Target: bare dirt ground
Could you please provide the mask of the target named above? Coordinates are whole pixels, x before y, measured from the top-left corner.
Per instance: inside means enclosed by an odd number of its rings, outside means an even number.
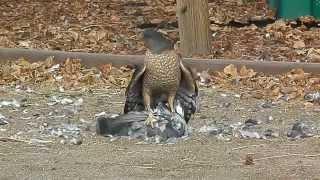
[[[94,115],[101,112],[112,113],[119,113],[122,109],[124,97],[124,90],[115,88],[107,89],[94,89],[82,91],[70,91],[60,92],[54,88],[43,88],[33,91],[18,91],[14,88],[2,87],[0,96],[1,100],[11,101],[16,98],[18,107],[2,106],[0,112],[10,124],[0,126],[0,173],[1,179],[317,179],[320,175],[320,145],[318,136],[295,140],[289,140],[286,135],[296,121],[300,120],[311,123],[315,130],[315,135],[318,135],[319,121],[319,110],[317,106],[306,109],[302,101],[279,102],[271,107],[265,108],[260,105],[266,102],[248,97],[239,97],[236,93],[223,91],[218,89],[201,88],[200,111],[191,122],[193,133],[188,139],[180,140],[174,144],[142,144],[140,140],[118,139],[113,141],[109,138],[96,136],[94,126]],[[200,128],[215,121],[222,123],[232,123],[243,122],[250,118],[259,120],[261,128],[267,128],[279,133],[279,137],[267,139],[244,139],[233,137],[229,140],[222,140],[213,135],[197,132]],[[82,145],[61,144],[62,138],[46,134],[44,128],[62,126],[62,123],[73,124],[79,126]],[[52,103],[53,96],[72,99],[74,103]],[[84,102],[75,108],[75,102],[79,102],[80,98]]]

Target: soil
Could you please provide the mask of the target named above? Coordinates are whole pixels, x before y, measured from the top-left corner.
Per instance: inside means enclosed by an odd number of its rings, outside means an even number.
[[[228,92],[224,90],[208,88],[201,88],[200,110],[191,121],[193,132],[190,137],[173,144],[145,144],[138,140],[125,138],[117,139],[95,136],[94,119],[95,114],[103,112],[110,113],[118,113],[122,110],[124,98],[124,90],[116,88],[60,92],[51,87],[37,89],[33,92],[19,91],[11,87],[1,87],[0,100],[10,100],[15,99],[21,103],[21,107],[10,107],[4,106],[0,108],[0,114],[6,117],[9,124],[0,126],[0,173],[1,179],[154,179],[317,179],[320,175],[320,144],[317,135],[309,138],[290,140],[286,135],[294,123],[298,120],[309,122],[317,129],[319,125],[319,105],[306,109],[303,101],[282,101],[269,108],[259,107],[265,100],[259,100],[246,96],[239,97],[235,92]],[[215,136],[197,132],[201,127],[214,121],[228,123],[243,122],[249,118],[258,120],[262,122],[261,127],[271,129],[279,133],[279,137],[268,139],[242,139],[234,137],[229,141],[221,140]],[[54,126],[63,123],[70,123],[78,125],[81,129],[82,145],[61,144],[61,138],[43,134],[41,130],[44,126]],[[53,95],[75,99],[83,98],[83,103],[79,111],[73,114],[66,110],[67,105],[57,104],[47,104]],[[32,139],[42,139],[41,143],[32,142]],[[10,137],[9,141],[4,139],[4,137]]]

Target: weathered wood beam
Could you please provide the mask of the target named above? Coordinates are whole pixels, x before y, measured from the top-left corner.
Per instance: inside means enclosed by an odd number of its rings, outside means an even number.
[[[31,62],[43,61],[50,56],[53,56],[56,63],[60,63],[69,58],[74,58],[81,59],[82,63],[87,66],[91,67],[96,66],[103,64],[107,64],[111,63],[116,66],[129,65],[142,65],[144,56],[142,55],[118,55],[98,53],[70,52],[45,50],[27,49],[5,48],[0,48],[0,63],[4,63],[8,61],[16,60],[22,57]],[[302,68],[306,72],[320,74],[320,63],[308,63],[288,62],[266,61],[235,60],[219,59],[199,59],[185,58],[184,62],[187,66],[196,68],[197,71],[208,70],[221,70],[228,65],[233,64],[238,67],[245,66],[253,69],[258,72],[263,72],[269,74],[275,74],[284,73],[296,68]]]

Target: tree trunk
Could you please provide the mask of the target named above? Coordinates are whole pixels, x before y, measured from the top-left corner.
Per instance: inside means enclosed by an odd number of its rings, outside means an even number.
[[[179,24],[180,47],[184,56],[201,55],[205,54],[209,54],[211,49],[211,37],[209,31],[209,21],[208,0],[177,0],[177,13]]]

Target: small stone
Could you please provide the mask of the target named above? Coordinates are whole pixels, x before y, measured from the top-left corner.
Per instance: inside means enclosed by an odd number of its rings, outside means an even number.
[[[63,135],[62,129],[61,131],[59,128],[59,130],[55,132],[57,137],[62,137]]]
[[[74,105],[77,106],[81,106],[83,103],[83,98],[80,98],[74,102]]]
[[[61,85],[59,88],[59,92],[63,92],[62,93],[66,91],[64,89]]]
[[[229,95],[222,93],[219,95],[222,97],[227,97]]]
[[[66,140],[65,139],[61,139],[60,142],[62,144],[66,144]]]
[[[217,135],[223,132],[222,131],[222,130],[216,127],[212,126],[204,126],[200,128],[199,132],[202,133],[207,133],[213,135]]]
[[[231,138],[223,135],[224,134],[219,134],[216,136],[218,140],[225,141],[226,142],[231,141]]]
[[[243,130],[239,130],[239,132],[242,138],[253,138],[260,139],[261,137],[258,132],[252,132]]]
[[[11,101],[1,101],[0,103],[0,107],[7,106],[13,107],[17,107],[17,108],[21,107],[20,103],[16,100],[14,99]]]
[[[206,119],[208,117],[205,115],[200,115],[200,119]]]
[[[241,98],[241,95],[239,94],[235,94],[234,97],[239,98]]]
[[[103,116],[106,115],[106,112],[103,112],[95,114],[95,117]]]
[[[48,123],[44,122],[43,125],[43,127],[48,127]]]
[[[265,102],[261,104],[260,107],[263,108],[272,108],[272,103],[270,102]]]
[[[221,108],[227,108],[231,106],[231,103],[230,102],[226,102],[221,104],[218,106]]]
[[[309,93],[304,96],[304,99],[309,102],[319,102],[320,104],[320,92],[312,92],[314,93]]]
[[[81,145],[82,144],[82,140],[79,138],[72,138],[70,141],[71,144],[76,145]]]
[[[0,115],[0,125],[4,125],[8,124],[8,121],[6,121],[6,117],[1,114]]]
[[[61,104],[65,105],[73,103],[73,100],[72,99],[64,98],[61,100]]]
[[[245,125],[248,126],[254,126],[259,124],[261,123],[257,120],[253,119],[249,119],[245,121]]]
[[[275,138],[279,137],[279,134],[270,129],[267,129],[264,133],[264,137],[267,138]]]
[[[270,39],[271,36],[270,33],[266,33],[265,35],[266,39]]]
[[[291,130],[287,135],[288,137],[293,138],[301,138],[312,137],[314,135],[311,130],[309,126],[302,122],[298,122],[294,124],[293,125],[293,126]]]

